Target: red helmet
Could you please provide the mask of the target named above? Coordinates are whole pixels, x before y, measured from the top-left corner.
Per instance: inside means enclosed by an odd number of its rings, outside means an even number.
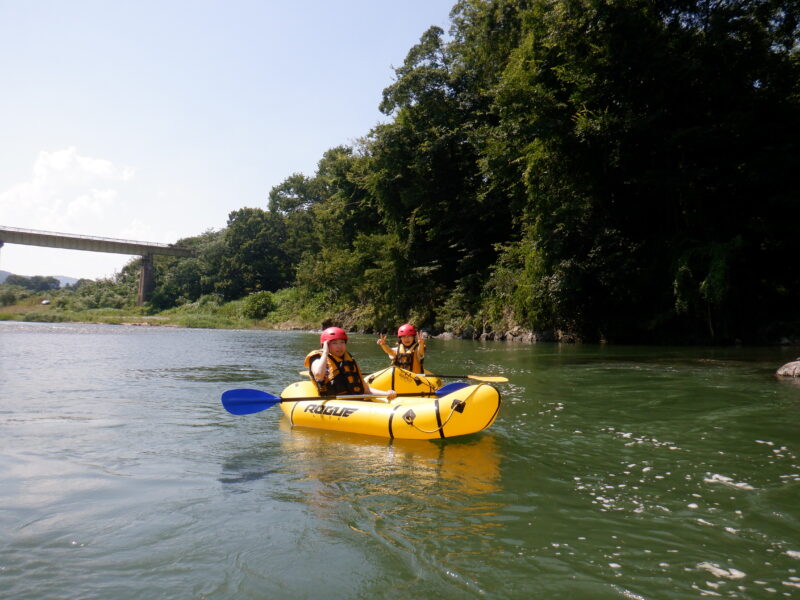
[[[416,336],[417,332],[413,325],[407,323],[400,326],[397,333],[398,337],[406,336],[407,335]]]
[[[330,341],[340,339],[347,341],[348,337],[345,331],[338,327],[329,327],[322,332],[320,338],[320,343],[322,344],[326,341]]]

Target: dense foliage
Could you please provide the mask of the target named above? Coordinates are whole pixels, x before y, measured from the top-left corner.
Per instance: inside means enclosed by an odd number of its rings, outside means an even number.
[[[48,276],[49,277],[37,276],[28,277],[12,274],[6,278],[4,283],[8,285],[18,286],[31,291],[45,291],[58,289],[61,286],[59,280],[54,277]]]
[[[386,330],[408,319],[429,330],[476,335],[518,330],[570,334],[586,340],[685,342],[771,341],[800,333],[795,306],[800,290],[800,240],[793,217],[799,205],[795,175],[800,169],[800,0],[660,0],[459,0],[452,9],[450,35],[435,26],[424,33],[384,92],[380,108],[388,118],[353,146],[326,151],[313,177],[294,173],[270,192],[268,206],[232,211],[225,229],[182,241],[199,252],[194,259],[157,258],[158,285],[152,301],[156,309],[185,304],[211,294],[223,301],[249,296],[256,315],[274,300],[278,314],[314,310],[322,320],[364,330]],[[272,297],[250,295],[288,289]]]

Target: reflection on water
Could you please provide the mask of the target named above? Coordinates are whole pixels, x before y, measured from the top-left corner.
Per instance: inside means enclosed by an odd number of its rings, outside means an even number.
[[[458,590],[485,593],[478,574],[484,550],[500,543],[494,538],[503,530],[497,526],[498,515],[504,505],[492,496],[501,489],[500,468],[501,463],[496,440],[491,433],[440,441],[384,440],[351,434],[290,427],[284,418],[280,423],[282,452],[286,459],[286,469],[304,476],[307,487],[304,499],[315,519],[332,523],[323,530],[330,536],[346,539],[359,546],[375,547],[392,556],[398,575],[407,571],[407,579],[434,590],[441,586],[436,581],[443,579]],[[415,588],[409,583],[409,590],[403,584],[396,592],[403,598]]]
[[[344,480],[354,483],[358,482],[376,492],[397,493],[397,489],[379,489],[378,482],[385,481],[391,482],[402,481],[402,494],[428,493],[434,485],[442,494],[484,494],[499,490],[500,461],[496,442],[491,433],[439,441],[415,440],[386,440],[346,433],[291,427],[286,419],[280,419],[280,430],[286,434],[282,437],[282,447],[294,466],[323,483]]]
[[[503,546],[499,539],[504,504],[495,496],[502,491],[500,452],[496,438],[490,433],[438,441],[390,440],[339,432],[292,427],[283,416],[275,424],[277,432],[270,440],[227,456],[218,480],[229,493],[260,497],[266,506],[284,503],[306,506],[306,516],[293,522],[295,528],[314,531],[305,542],[319,546],[328,543],[366,551],[373,563],[384,564],[393,574],[393,593],[380,585],[364,597],[408,597],[420,594],[485,593],[481,579],[486,551]],[[320,576],[334,576],[325,564],[314,567]]]

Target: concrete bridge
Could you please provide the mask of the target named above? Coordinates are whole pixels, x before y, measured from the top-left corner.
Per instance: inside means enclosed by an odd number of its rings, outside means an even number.
[[[0,247],[7,243],[99,252],[134,255],[142,256],[137,302],[140,306],[147,300],[154,287],[154,278],[152,256],[157,254],[181,257],[191,257],[196,253],[191,249],[179,247],[169,244],[164,244],[60,233],[8,227],[0,225]]]

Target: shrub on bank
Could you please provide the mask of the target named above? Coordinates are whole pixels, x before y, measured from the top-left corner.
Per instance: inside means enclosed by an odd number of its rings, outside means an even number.
[[[268,291],[260,291],[249,295],[245,298],[242,307],[242,312],[245,317],[258,320],[264,319],[270,312],[274,311],[277,306],[272,293]]]
[[[331,313],[325,308],[324,300],[321,295],[310,296],[298,287],[291,287],[276,291],[272,295],[276,307],[263,318],[265,324],[276,327],[312,329],[321,327],[322,322]]]

